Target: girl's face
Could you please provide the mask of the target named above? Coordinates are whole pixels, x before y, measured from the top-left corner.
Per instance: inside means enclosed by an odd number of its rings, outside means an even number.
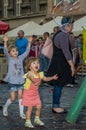
[[[40,68],[40,65],[39,60],[36,60],[32,62],[30,68],[32,70],[35,72],[38,72]]]
[[[18,57],[18,52],[16,48],[12,48],[12,50],[10,52],[10,56],[16,58]]]

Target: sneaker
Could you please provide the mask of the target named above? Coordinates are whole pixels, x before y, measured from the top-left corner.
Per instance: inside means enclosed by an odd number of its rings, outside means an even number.
[[[25,127],[34,128],[34,127],[31,122],[32,121],[26,121],[25,123]]]
[[[20,115],[21,120],[22,119],[26,119],[26,115],[23,113],[21,114]]]
[[[44,126],[44,123],[39,119],[35,119],[34,122],[35,124],[40,126]]]
[[[75,86],[72,84],[68,84],[65,86],[73,88]]]
[[[78,83],[74,81],[72,84],[75,85],[79,84]]]
[[[3,106],[3,116],[8,116],[8,114],[7,107],[5,106]]]
[[[1,107],[0,105],[0,109],[3,109],[2,105]]]

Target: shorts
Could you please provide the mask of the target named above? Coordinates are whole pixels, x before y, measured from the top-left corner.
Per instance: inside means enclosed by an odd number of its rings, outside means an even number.
[[[24,89],[23,84],[18,84],[20,85],[16,84],[12,84],[10,83],[9,82],[8,87],[9,92],[14,92],[19,90],[23,90]]]

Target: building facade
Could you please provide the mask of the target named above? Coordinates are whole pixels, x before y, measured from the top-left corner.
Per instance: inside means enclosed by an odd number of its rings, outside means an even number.
[[[9,23],[11,29],[12,29],[27,22],[31,20],[36,22],[40,24],[40,23],[44,23],[44,21],[49,20],[51,17],[52,19],[52,12],[55,6],[57,6],[60,1],[63,4],[59,6],[58,7],[56,11],[56,14],[59,15],[66,15],[68,12],[64,14],[64,3],[69,3],[70,5],[74,3],[75,2],[79,2],[80,6],[82,6],[82,8],[78,10],[77,8],[74,13],[78,14],[79,12],[83,14],[85,14],[86,6],[85,1],[86,3],[86,0],[0,0],[0,19]]]
[[[13,28],[28,21],[29,20],[33,20],[39,23],[41,21],[46,17],[47,7],[47,0],[0,0],[0,19],[8,22],[11,26],[11,28]]]
[[[45,13],[46,12],[47,0],[2,0],[4,1],[0,0],[1,5],[0,3],[0,10],[1,8],[0,13],[0,18],[3,18],[1,17],[5,18],[9,17],[7,18],[13,17],[29,15],[34,14],[41,13]]]

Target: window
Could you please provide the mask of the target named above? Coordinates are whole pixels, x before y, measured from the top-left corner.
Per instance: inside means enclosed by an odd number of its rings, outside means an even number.
[[[9,8],[13,8],[13,1],[12,0],[8,0],[8,6]]]
[[[22,0],[22,6],[21,4],[22,8],[29,8],[31,6],[30,1],[31,0]]]
[[[26,15],[31,13],[31,0],[22,0],[21,9],[21,13],[22,15]]]
[[[47,6],[47,0],[40,0],[39,5],[40,3],[40,7],[39,7],[41,12],[46,12]]]

